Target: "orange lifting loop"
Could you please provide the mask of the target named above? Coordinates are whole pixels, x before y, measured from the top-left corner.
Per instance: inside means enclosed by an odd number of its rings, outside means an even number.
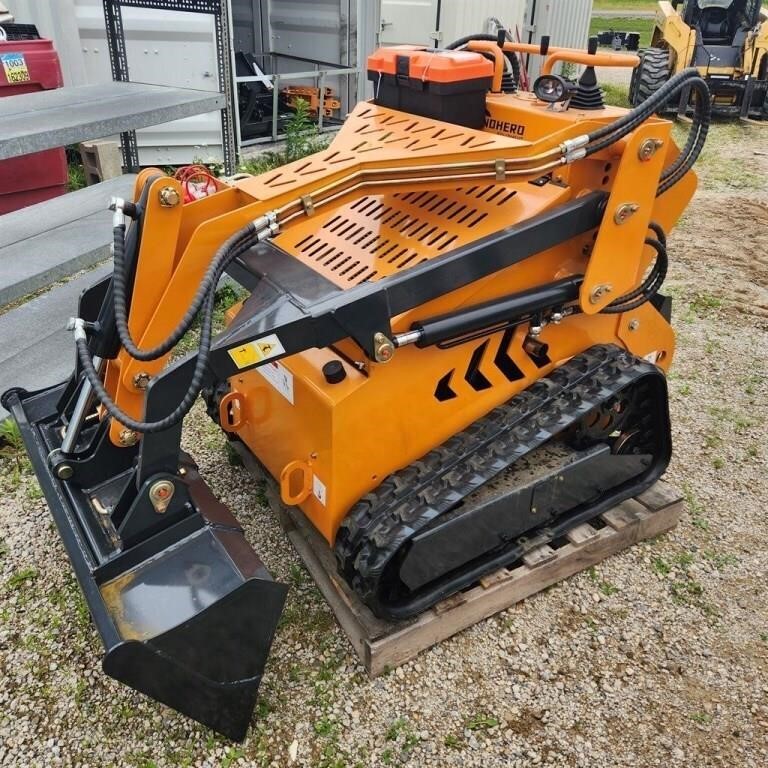
[[[243,422],[243,417],[244,397],[240,392],[232,391],[223,396],[219,404],[219,421],[222,429],[227,432],[234,432],[242,426]]]
[[[311,468],[305,461],[295,460],[286,465],[283,469],[280,475],[280,485],[281,499],[285,505],[290,506],[299,504],[305,500],[309,495],[312,489],[312,485],[313,473]],[[292,486],[295,486],[296,480],[296,475],[301,472],[301,484],[297,491],[292,492]]]

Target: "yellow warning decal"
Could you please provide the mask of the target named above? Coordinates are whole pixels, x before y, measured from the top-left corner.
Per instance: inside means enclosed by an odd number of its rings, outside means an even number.
[[[229,349],[228,353],[237,367],[243,369],[254,365],[270,358],[285,354],[285,350],[276,334],[272,334],[251,342]]]
[[[29,70],[24,55],[21,53],[8,53],[0,55],[7,82],[10,85],[31,81]]]

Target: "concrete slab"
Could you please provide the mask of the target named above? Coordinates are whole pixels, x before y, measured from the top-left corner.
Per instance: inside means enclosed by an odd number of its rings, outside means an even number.
[[[222,109],[225,105],[225,97],[222,93],[168,87],[129,82],[114,82],[102,84],[71,87],[18,95],[0,100],[0,160],[46,149],[114,135],[126,131],[169,122],[177,119]]]
[[[135,176],[126,175],[0,217],[0,308],[35,291],[61,280],[108,258],[112,237],[111,214],[106,208],[112,196],[131,198]]]
[[[0,393],[12,387],[22,387],[31,391],[55,384],[66,378],[73,370],[75,363],[75,348],[71,332],[65,330],[67,320],[76,313],[78,299],[82,291],[111,271],[111,263],[105,263],[5,313],[0,316]],[[0,405],[0,421],[9,415]]]

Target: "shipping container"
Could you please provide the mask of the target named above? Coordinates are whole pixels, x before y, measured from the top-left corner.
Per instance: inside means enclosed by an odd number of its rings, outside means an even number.
[[[378,17],[369,0],[230,0],[234,50],[244,50],[266,59],[265,71],[286,75],[325,68],[351,67],[358,70],[358,62],[375,48]],[[209,15],[123,6],[122,10],[130,78],[135,81],[207,90],[218,90],[214,19]],[[12,0],[16,19],[37,24],[43,34],[52,38],[61,54],[66,86],[111,81],[102,0],[60,0],[42,3],[34,0]],[[137,131],[141,165],[174,165],[222,157],[220,114],[215,112]],[[336,113],[340,120],[365,89],[364,75],[325,77],[324,86],[333,89],[343,103]],[[282,85],[319,85],[319,78],[285,79]],[[324,68],[296,58],[324,62]]]
[[[380,39],[382,44],[413,44],[443,47],[458,39],[474,33],[495,33],[499,25],[509,30],[512,37],[523,42],[540,43],[542,36],[550,36],[553,45],[572,47],[586,47],[593,0],[381,0],[381,26]],[[541,56],[531,56],[527,58],[529,75],[534,79],[539,73]]]

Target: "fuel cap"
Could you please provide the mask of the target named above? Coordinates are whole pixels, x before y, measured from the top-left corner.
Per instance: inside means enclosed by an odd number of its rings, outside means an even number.
[[[328,383],[333,384],[339,383],[346,378],[346,372],[342,363],[338,360],[332,360],[323,365],[322,371],[325,378]]]

